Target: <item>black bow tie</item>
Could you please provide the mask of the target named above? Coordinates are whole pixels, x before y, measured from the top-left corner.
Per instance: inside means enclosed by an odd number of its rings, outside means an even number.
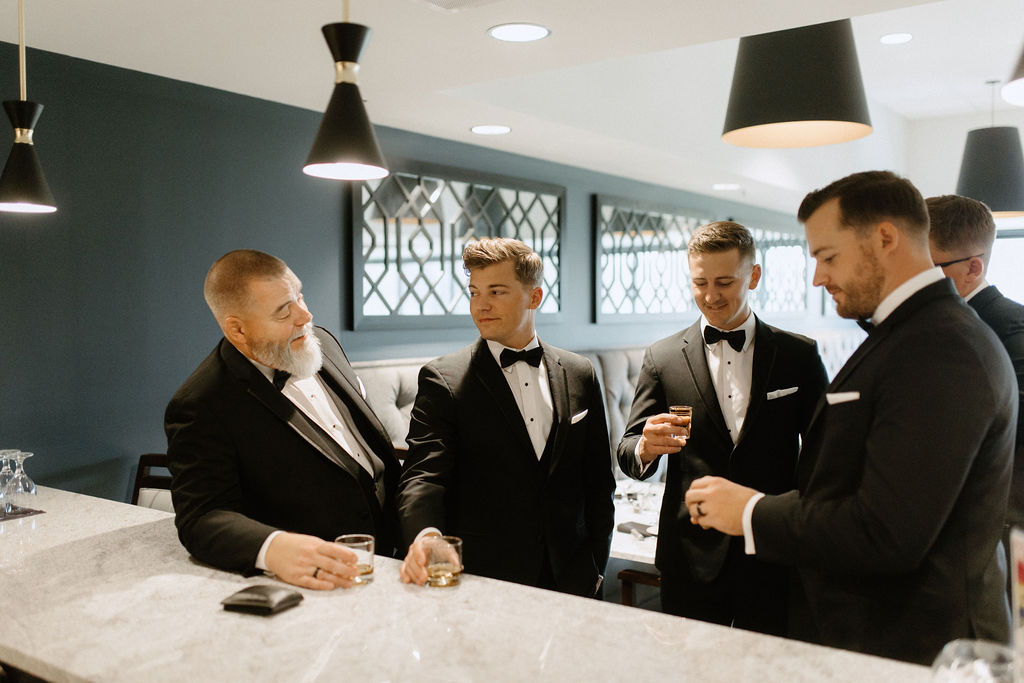
[[[290,373],[282,370],[275,369],[272,383],[279,391],[282,390],[290,376]]]
[[[856,323],[861,329],[870,334],[876,326],[873,322],[865,319],[857,319]]]
[[[744,345],[746,336],[745,330],[723,331],[708,325],[704,327],[704,340],[709,345],[713,345],[720,341],[725,340],[736,352],[740,352]]]
[[[519,351],[515,351],[511,349],[503,349],[500,355],[500,364],[502,368],[508,367],[518,361],[524,361],[535,367],[539,367],[540,362],[543,355],[543,348],[539,346],[529,350]]]

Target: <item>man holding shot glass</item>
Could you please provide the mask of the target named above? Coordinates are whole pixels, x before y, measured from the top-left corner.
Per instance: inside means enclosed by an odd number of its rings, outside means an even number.
[[[535,314],[543,299],[542,259],[521,241],[503,238],[469,241],[462,258],[469,275],[470,311],[481,338],[462,350],[431,361],[422,368],[408,436],[409,451],[399,484],[398,507],[402,531],[411,545],[400,572],[404,581],[424,584],[431,564],[456,563],[458,546],[431,536],[443,531],[461,538],[465,572],[585,596],[598,594],[609,553],[614,516],[612,463],[602,398],[594,369],[584,357],[539,342],[534,325]],[[431,545],[436,549],[443,560],[432,561]]]
[[[689,239],[688,256],[692,294],[702,317],[685,330],[654,343],[645,353],[630,416],[617,455],[621,469],[635,479],[651,478],[662,455],[669,457],[655,562],[662,575],[661,596],[664,612],[779,635],[786,634],[786,602],[789,580],[788,571],[744,554],[742,540],[692,525],[683,497],[693,479],[709,474],[720,474],[762,490],[785,492],[794,486],[799,440],[828,381],[814,341],[765,324],[752,313],[747,298],[761,280],[761,266],[755,263],[755,244],[749,231],[737,222],[719,221],[699,227]]]

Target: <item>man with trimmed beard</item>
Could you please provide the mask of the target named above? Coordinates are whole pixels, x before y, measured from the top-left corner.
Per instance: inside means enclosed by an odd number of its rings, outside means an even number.
[[[204,297],[225,336],[170,400],[165,416],[171,486],[179,539],[194,557],[222,569],[250,574],[265,571],[290,584],[322,590],[351,586],[356,575],[355,554],[331,542],[343,533],[373,533],[378,554],[393,556],[398,532],[393,497],[400,467],[386,432],[365,400],[365,391],[337,340],[324,329],[312,326],[312,317],[303,300],[300,281],[282,260],[256,250],[234,250],[215,261],[204,282]]]
[[[964,637],[1009,642],[1010,616],[1004,591],[1005,567],[1000,539],[1009,488],[1017,411],[1016,385],[1009,359],[994,332],[965,304],[929,254],[929,216],[923,197],[909,181],[884,170],[850,175],[806,196],[798,212],[815,266],[814,283],[831,293],[841,317],[861,320],[871,331],[834,378],[808,427],[798,463],[796,491],[767,495],[717,476],[694,480],[685,497],[692,523],[743,538],[746,552],[766,561],[795,566],[802,585],[790,601],[790,635],[821,644],[925,664],[930,663],[948,641]]]

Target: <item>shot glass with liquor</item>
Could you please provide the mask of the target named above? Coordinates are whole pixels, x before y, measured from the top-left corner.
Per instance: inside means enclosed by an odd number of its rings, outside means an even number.
[[[685,428],[685,433],[678,436],[676,438],[687,437],[687,438],[691,435],[692,423],[692,406],[684,405],[673,405],[669,407],[669,413],[673,415],[687,418],[687,424]]]
[[[354,552],[357,558],[356,565],[360,573],[354,580],[354,585],[366,585],[373,582],[375,542],[374,536],[366,534],[346,534],[337,537],[334,542]]]
[[[462,540],[454,536],[437,536],[424,538],[425,549],[427,556],[427,585],[434,587],[450,587],[459,585],[462,569]]]

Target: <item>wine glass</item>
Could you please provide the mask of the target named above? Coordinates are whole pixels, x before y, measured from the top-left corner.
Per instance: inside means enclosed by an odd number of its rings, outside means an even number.
[[[11,504],[11,499],[10,494],[14,473],[10,466],[13,461],[12,456],[20,452],[16,449],[4,449],[0,451],[0,517],[6,516],[10,512]]]
[[[14,462],[13,477],[8,487],[11,507],[28,507],[28,499],[37,494],[36,483],[24,472],[24,460],[34,455],[30,452],[16,451],[8,457]]]

